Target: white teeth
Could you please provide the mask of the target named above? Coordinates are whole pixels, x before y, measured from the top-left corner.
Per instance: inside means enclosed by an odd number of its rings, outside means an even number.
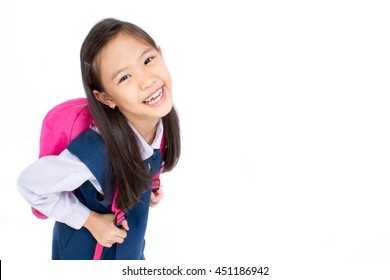
[[[160,89],[153,94],[153,95],[148,98],[149,99],[144,100],[144,104],[145,103],[149,105],[152,105],[158,102],[160,99],[162,95],[162,88],[160,88]]]

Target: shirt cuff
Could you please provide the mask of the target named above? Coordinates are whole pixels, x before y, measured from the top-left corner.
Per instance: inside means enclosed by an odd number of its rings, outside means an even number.
[[[68,225],[73,228],[78,230],[78,229],[82,228],[84,224],[85,224],[90,214],[90,210],[86,207],[83,205],[79,206],[81,207],[77,207],[77,211],[76,209],[73,216],[67,221],[67,225]]]

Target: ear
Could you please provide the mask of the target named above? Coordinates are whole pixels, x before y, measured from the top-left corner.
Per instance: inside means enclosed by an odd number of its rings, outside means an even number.
[[[112,99],[109,95],[104,92],[100,92],[96,90],[93,90],[93,94],[97,100],[104,104],[108,106],[112,109],[116,109],[115,108],[117,105]]]

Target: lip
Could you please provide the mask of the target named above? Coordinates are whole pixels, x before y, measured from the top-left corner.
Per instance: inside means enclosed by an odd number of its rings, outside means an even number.
[[[157,107],[161,105],[165,100],[166,96],[166,88],[163,84],[163,86],[158,88],[154,91],[147,97],[143,100],[147,100],[148,99],[161,89],[162,89],[161,97],[160,97],[159,101],[153,104],[147,104],[143,102],[144,105],[151,107]]]
[[[164,92],[164,86],[162,86],[158,88],[147,96],[148,97],[144,98],[144,101],[150,98],[157,92],[161,89],[163,89]]]

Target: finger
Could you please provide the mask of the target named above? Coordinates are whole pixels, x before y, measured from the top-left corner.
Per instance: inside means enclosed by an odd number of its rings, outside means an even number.
[[[128,223],[126,219],[124,220],[119,224],[123,227],[124,230],[128,231],[129,229]]]
[[[161,187],[157,192],[159,199],[160,200],[164,198],[164,193]]]
[[[113,241],[105,241],[103,242],[99,242],[100,245],[104,247],[111,248],[113,244]]]
[[[156,206],[159,202],[157,198],[155,201],[150,201],[150,205],[151,207]]]
[[[153,207],[159,204],[159,201],[155,201],[157,202],[150,202],[150,206]]]
[[[109,240],[108,240],[102,244],[104,247],[111,248],[113,244],[118,243],[122,243],[124,242],[124,238],[117,236],[114,237]]]
[[[124,238],[120,238],[119,237],[115,238],[114,244],[115,243],[119,243],[120,244],[124,242]]]
[[[116,232],[115,237],[116,238],[125,238],[127,237],[127,233],[126,230],[121,229],[117,228],[118,231]]]
[[[157,193],[158,191],[154,192],[151,193],[151,197],[150,198],[151,202],[157,202],[158,200]]]

